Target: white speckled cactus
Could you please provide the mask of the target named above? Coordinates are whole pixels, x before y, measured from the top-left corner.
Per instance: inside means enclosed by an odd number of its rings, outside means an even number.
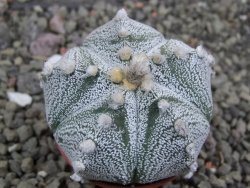
[[[75,173],[70,177],[78,182],[84,179],[97,180],[122,184],[143,184],[174,176],[185,175],[190,178],[197,169],[196,159],[209,132],[209,122],[212,110],[212,102],[210,86],[212,57],[200,46],[194,49],[177,40],[166,39],[154,29],[128,18],[126,12],[122,8],[111,21],[92,32],[84,42],[83,46],[71,49],[56,63],[45,63],[42,78],[46,107],[47,119],[56,141],[71,162]]]

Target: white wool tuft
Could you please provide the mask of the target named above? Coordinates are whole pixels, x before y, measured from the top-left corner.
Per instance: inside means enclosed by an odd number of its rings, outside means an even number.
[[[190,143],[188,146],[187,144],[186,151],[190,156],[193,156],[195,153],[194,143]]]
[[[84,140],[81,144],[80,142],[80,149],[82,152],[87,154],[92,153],[95,151],[96,147],[96,145],[94,141],[90,139],[86,139],[88,140]]]
[[[128,18],[128,16],[126,10],[123,8],[119,10],[114,18],[114,20],[118,21],[123,19]]]
[[[48,59],[44,64],[44,66],[42,72],[43,75],[50,75],[52,73],[53,69],[58,61],[62,58],[62,56],[58,54],[56,54],[52,56],[48,58]]]
[[[130,59],[132,54],[132,49],[130,47],[126,46],[125,46],[119,50],[118,53],[119,56],[121,60],[126,61]]]
[[[98,71],[98,66],[94,65],[89,65],[86,70],[86,73],[91,76],[96,76],[96,75]]]
[[[188,134],[188,130],[186,126],[186,124],[183,120],[179,119],[177,119],[174,124],[174,127],[176,131],[179,135],[184,136]]]
[[[74,170],[75,173],[76,171],[76,173],[80,171],[84,171],[85,170],[85,166],[82,162],[78,161],[73,161],[72,164],[72,166]]]
[[[111,97],[113,104],[117,106],[120,106],[124,104],[124,97],[122,92],[115,92],[117,93],[113,93]]]
[[[144,80],[147,81],[150,79],[151,76],[148,57],[144,54],[135,54],[132,59],[129,65],[129,66],[126,67],[125,72],[125,76],[128,81],[133,84],[140,85]],[[144,84],[145,86],[145,83]]]
[[[112,124],[112,119],[109,115],[105,114],[101,114],[98,118],[98,126],[105,128],[109,128]]]
[[[152,90],[154,85],[154,83],[152,79],[144,79],[141,84],[141,89],[146,92],[148,92]]]
[[[163,64],[165,60],[164,56],[159,53],[156,53],[152,55],[151,58],[153,62],[154,63],[158,65]]]
[[[215,61],[214,60],[213,56],[201,45],[199,45],[196,49],[198,55],[201,57],[205,58],[209,64],[214,64]]]
[[[121,27],[119,31],[118,30],[118,35],[120,38],[124,38],[130,35],[130,33],[125,27]]]
[[[74,72],[75,71],[75,67],[76,65],[75,61],[69,60],[65,60],[61,62],[59,62],[59,68],[66,74],[70,74]]]
[[[69,177],[74,181],[78,182],[82,182],[82,179],[78,174],[75,173]]]
[[[189,166],[191,167],[189,167],[191,172],[196,172],[198,167],[198,163],[196,161]]]
[[[159,108],[161,112],[166,112],[166,111],[170,106],[170,105],[168,101],[164,99],[162,99],[158,101],[158,108]]]
[[[183,177],[186,179],[190,179],[193,175],[194,173],[190,171]]]

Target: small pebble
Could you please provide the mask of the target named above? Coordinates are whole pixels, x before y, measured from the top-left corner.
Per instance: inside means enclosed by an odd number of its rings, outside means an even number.
[[[26,126],[24,125],[22,126],[17,129],[17,133],[19,137],[20,142],[23,142],[30,138],[33,134],[32,128],[30,126]]]
[[[31,104],[32,103],[32,99],[31,96],[25,93],[21,93],[17,92],[8,91],[7,94],[10,101],[15,103],[22,107],[24,107]]]

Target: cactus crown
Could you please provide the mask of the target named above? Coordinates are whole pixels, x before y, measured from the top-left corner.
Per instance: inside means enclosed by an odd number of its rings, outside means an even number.
[[[209,122],[212,110],[212,101],[210,87],[212,57],[200,46],[194,49],[177,40],[165,39],[162,34],[150,27],[128,18],[126,11],[122,8],[111,21],[93,31],[84,42],[83,46],[74,48],[68,51],[58,62],[45,64],[42,78],[46,107],[47,121],[54,134],[55,139],[72,163],[74,173],[71,177],[78,182],[84,178],[92,180],[98,180],[123,184],[144,183],[152,182],[169,177],[187,173],[189,178],[197,168],[196,160],[203,144],[209,132]]]

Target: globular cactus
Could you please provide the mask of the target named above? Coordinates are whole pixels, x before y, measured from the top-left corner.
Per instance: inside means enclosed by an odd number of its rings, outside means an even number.
[[[150,27],[128,18],[126,11],[122,8],[111,21],[93,31],[86,39],[81,47],[77,47],[70,50],[56,63],[46,63],[43,70],[42,78],[46,109],[47,121],[54,134],[55,140],[71,162],[74,172],[71,178],[79,182],[85,179],[125,184],[145,184],[169,177],[181,175],[191,177],[197,168],[197,158],[203,144],[209,132],[209,122],[212,112],[211,81],[211,65],[214,59],[200,46],[194,49],[177,40],[165,39],[162,34]]]

